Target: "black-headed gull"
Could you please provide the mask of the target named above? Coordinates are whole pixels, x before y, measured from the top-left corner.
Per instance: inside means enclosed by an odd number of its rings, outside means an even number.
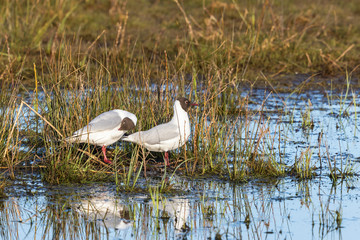
[[[136,143],[143,146],[150,151],[159,152],[165,152],[165,162],[168,167],[169,165],[169,159],[167,151],[176,149],[184,145],[187,141],[190,135],[190,123],[187,111],[191,106],[197,106],[197,104],[190,102],[187,98],[181,97],[175,101],[174,106],[174,113],[173,117],[170,122],[158,125],[146,131],[140,131],[124,137],[120,140]]]
[[[65,139],[68,142],[88,143],[99,146],[102,146],[102,150],[104,157],[104,162],[110,164],[111,162],[106,156],[106,146],[110,145],[114,143],[120,139],[128,130],[135,128],[137,121],[137,119],[135,115],[129,112],[122,110],[117,109],[102,113],[92,120],[90,122],[88,125],[74,132],[72,136]]]

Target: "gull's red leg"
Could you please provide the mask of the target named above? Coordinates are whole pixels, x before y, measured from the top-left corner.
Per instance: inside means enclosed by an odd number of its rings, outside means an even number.
[[[104,157],[104,162],[108,164],[109,164],[113,163],[106,157],[106,146],[102,146],[102,150]]]
[[[170,166],[168,152],[165,152],[164,157],[166,166]]]

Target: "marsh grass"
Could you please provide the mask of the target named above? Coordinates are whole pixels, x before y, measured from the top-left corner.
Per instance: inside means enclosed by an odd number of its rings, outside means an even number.
[[[57,184],[71,182],[104,181],[115,179],[119,190],[136,191],[139,178],[146,175],[148,152],[131,144],[121,143],[108,148],[116,162],[113,166],[102,163],[102,155],[92,146],[65,143],[65,138],[103,112],[116,108],[129,110],[139,118],[136,130],[144,130],[169,120],[172,116],[172,105],[176,97],[185,96],[199,103],[199,107],[190,111],[192,126],[192,135],[188,144],[170,154],[174,170],[189,176],[209,174],[235,182],[242,182],[254,178],[275,178],[287,175],[276,139],[281,129],[271,133],[268,120],[264,115],[266,98],[258,110],[248,109],[250,98],[240,97],[242,85],[254,87],[259,79],[264,79],[262,71],[271,72],[273,76],[289,71],[316,71],[322,69],[324,73],[337,73],[343,71],[345,66],[355,69],[350,73],[356,74],[358,56],[352,52],[354,47],[350,39],[357,39],[358,33],[336,18],[348,14],[334,2],[334,15],[330,15],[317,5],[308,6],[304,3],[271,4],[267,1],[252,3],[218,2],[206,4],[202,2],[181,3],[177,1],[166,10],[161,4],[145,2],[140,3],[150,8],[140,8],[147,13],[163,12],[172,20],[172,24],[160,27],[153,22],[152,15],[134,11],[134,3],[101,2],[99,7],[91,1],[79,3],[70,0],[52,3],[39,3],[35,8],[29,1],[23,6],[21,1],[6,1],[1,5],[0,30],[5,33],[2,40],[0,77],[10,93],[0,93],[2,115],[0,126],[0,153],[3,157],[0,164],[8,168],[13,179],[13,167],[19,164],[41,165],[45,182]],[[308,150],[294,164],[295,174],[302,179],[312,177],[311,154]],[[303,116],[302,128],[313,128],[310,100]],[[340,116],[348,110],[344,104],[350,94],[350,76],[346,74],[347,90],[341,101]],[[163,28],[161,37],[149,38],[140,31],[135,35],[133,26],[156,33]],[[171,189],[165,180],[172,172],[165,170],[159,192],[165,192]],[[329,168],[333,176],[339,176],[336,167],[329,162]],[[266,84],[273,85],[275,79],[265,77]],[[351,172],[351,168],[341,168],[344,173]],[[22,96],[29,96],[18,101],[20,91]],[[261,75],[253,75],[260,68]],[[332,36],[332,41],[327,43],[328,36]],[[344,33],[350,40],[344,41]],[[19,151],[21,145],[27,151]]]
[[[29,152],[31,148],[26,149],[22,149],[23,144],[26,140],[24,136],[24,131],[26,130],[23,126],[26,124],[21,120],[21,116],[23,105],[19,103],[17,97],[18,91],[17,87],[12,91],[7,92],[5,91],[0,94],[0,152],[1,156],[0,167],[6,167],[10,178],[13,179],[15,178],[14,171],[14,167],[23,163],[26,159],[30,157]],[[3,84],[2,88],[5,89],[10,86]]]
[[[121,64],[125,67],[117,73],[128,71],[128,67],[144,61],[148,62],[144,76],[152,78],[163,72],[164,80],[167,73],[158,70],[157,65],[164,61],[163,54],[166,50],[169,71],[180,69],[187,74],[197,72],[204,75],[213,70],[226,68],[240,75],[239,79],[254,83],[259,70],[277,75],[286,72],[302,72],[342,73],[346,68],[353,69],[358,65],[359,59],[356,49],[356,42],[359,37],[358,24],[358,3],[354,0],[344,5],[342,1],[333,1],[329,3],[331,11],[324,9],[322,1],[315,1],[306,0],[301,2],[263,1],[239,2],[225,0],[212,2],[194,1],[188,2],[170,1],[168,5],[155,2],[102,1],[101,3],[91,1],[79,2],[74,0],[56,1],[51,3],[20,0],[20,1],[2,1],[0,7],[0,30],[3,34],[1,51],[0,66],[1,78],[14,83],[14,77],[21,76],[22,81],[33,84],[34,80],[33,66],[43,66],[44,56],[48,57],[48,64],[53,65],[59,58],[78,59],[79,65],[72,65],[72,71],[78,71],[93,57],[104,65],[112,59],[118,63],[107,68],[113,73]],[[54,78],[54,69],[38,68],[39,72]],[[60,54],[61,49],[71,49],[68,55]],[[63,69],[57,68],[57,73]]]
[[[42,165],[43,178],[46,182],[57,184],[74,182],[105,181],[115,180],[118,191],[148,191],[150,185],[139,187],[139,179],[147,176],[147,167],[154,171],[149,161],[150,154],[147,150],[132,144],[121,142],[108,147],[110,157],[115,164],[108,165],[103,162],[101,152],[96,147],[86,144],[69,144],[63,139],[84,126],[96,116],[105,111],[116,108],[125,109],[138,116],[138,125],[134,131],[147,129],[159,123],[167,121],[172,117],[172,105],[174,100],[171,96],[178,96],[184,92],[191,99],[196,101],[201,105],[189,112],[192,124],[192,135],[188,143],[171,154],[171,168],[163,170],[159,188],[160,193],[173,191],[169,180],[176,172],[194,177],[209,174],[224,179],[236,182],[243,182],[256,178],[275,178],[291,175],[303,179],[313,178],[314,166],[311,162],[312,153],[309,148],[301,154],[292,166],[286,166],[281,158],[281,124],[271,128],[270,119],[265,116],[267,96],[256,110],[249,108],[249,97],[239,97],[241,90],[229,84],[225,84],[221,77],[223,73],[219,69],[217,77],[210,77],[206,86],[195,78],[186,83],[181,73],[170,75],[159,85],[150,86],[148,81],[138,77],[139,73],[132,72],[120,79],[112,77],[107,67],[100,64],[93,72],[86,69],[93,67],[94,62],[88,62],[81,71],[77,71],[66,74],[66,78],[76,78],[80,80],[60,87],[57,80],[43,80],[44,76],[37,74],[38,82],[37,88],[42,90],[30,93],[32,101],[30,105],[24,101],[20,102],[22,109],[26,112],[19,116],[30,116],[30,119],[24,127],[27,131],[27,139],[37,139],[32,146],[35,161],[33,165]],[[335,167],[330,163],[329,168],[332,176],[339,176]],[[352,172],[352,168],[347,165],[342,170],[344,176]],[[15,124],[20,111],[14,111],[12,117]],[[16,158],[21,163],[25,158]],[[129,85],[129,79],[133,80],[133,85]],[[59,65],[65,65],[60,60]]]
[[[345,80],[346,78],[346,90],[344,96],[342,93],[340,96],[340,100],[339,98],[340,104],[339,102],[340,107],[339,112],[339,117],[349,117],[350,114],[349,113],[348,109],[351,105],[355,103],[356,105],[356,101],[350,102],[350,104],[349,106],[345,106],[345,103],[348,99],[350,92],[351,90],[352,92],[351,85],[351,78],[349,75],[348,71],[346,71]]]
[[[123,185],[122,185],[125,191],[132,191],[136,189],[136,184],[141,172],[144,165],[144,161],[140,161],[140,167],[138,163],[139,155],[139,150],[138,152],[139,147],[135,147],[135,151],[133,151],[130,161],[130,165],[129,165],[127,170],[123,168],[123,178],[122,176]]]
[[[310,129],[311,131],[314,127],[314,122],[311,116],[311,114],[312,104],[310,100],[308,100],[308,103],[304,112],[301,111],[302,124],[301,127],[305,130]]]
[[[333,182],[333,184],[335,184],[340,180],[342,181],[352,177],[355,176],[356,170],[358,166],[356,163],[350,161],[350,158],[347,157],[345,162],[344,164],[344,159],[340,158],[340,164],[337,160],[336,156],[335,155],[332,159],[330,156],[328,150],[328,146],[326,143],[326,148],[327,160],[329,171],[329,177]]]
[[[309,146],[307,149],[301,152],[300,156],[296,159],[294,164],[291,169],[290,172],[299,179],[303,180],[306,179],[310,179],[314,177],[315,175],[315,170],[316,168],[314,163],[312,163],[312,151]]]
[[[342,166],[338,167],[336,165],[336,160],[334,156],[334,160],[331,162],[332,161],[328,161],[328,163],[330,171],[329,176],[331,180],[335,183],[339,180],[343,180],[354,177],[356,174],[357,165],[351,162],[349,158],[347,158],[345,164],[341,163],[340,165]],[[343,161],[343,159],[339,160],[342,161]]]
[[[357,112],[356,108],[357,104],[356,99],[356,90],[352,88],[354,88],[354,84],[352,84],[352,83],[354,76],[354,71],[356,71],[357,67],[350,72],[350,73],[346,70],[344,74],[345,74],[344,79],[343,79],[345,83],[344,85],[345,87],[341,89],[340,93],[336,90],[333,84],[333,82],[331,82],[330,89],[326,94],[329,105],[331,106],[333,103],[338,101],[339,109],[333,110],[332,109],[332,114],[342,120],[344,118],[348,118],[352,115],[350,113],[350,109],[353,105],[354,109],[354,115],[355,123],[357,120]],[[352,101],[349,101],[350,98],[352,98]],[[339,94],[333,94],[333,92],[337,93]],[[354,132],[356,135],[356,128]],[[341,125],[341,120],[340,122]]]
[[[194,177],[202,175],[210,175],[233,182],[245,182],[252,179],[274,179],[290,175],[303,179],[312,178],[314,167],[311,162],[312,153],[308,148],[292,166],[285,165],[281,156],[281,133],[283,129],[280,123],[274,127],[266,114],[266,102],[269,96],[264,96],[263,102],[255,109],[249,107],[250,97],[241,97],[241,89],[228,79],[236,79],[238,74],[227,69],[217,69],[214,75],[202,76],[196,73],[189,79],[185,78],[186,73],[181,70],[175,71],[173,66],[168,62],[167,55],[157,71],[165,76],[159,83],[150,79],[148,64],[148,59],[136,65],[128,65],[130,72],[109,71],[118,62],[111,58],[105,65],[94,57],[89,57],[85,63],[82,58],[74,59],[59,58],[52,66],[45,61],[39,67],[43,69],[48,68],[54,72],[51,79],[37,70],[35,90],[26,92],[30,97],[14,103],[10,110],[12,119],[4,129],[4,134],[17,134],[17,118],[27,119],[22,126],[23,132],[32,150],[28,153],[27,158],[15,157],[9,162],[11,167],[24,162],[29,156],[34,159],[32,166],[42,166],[43,179],[47,182],[54,184],[77,182],[110,181],[115,180],[118,191],[148,191],[151,184],[140,184],[139,179],[144,177],[148,181],[147,175],[150,153],[146,150],[133,144],[120,142],[108,147],[109,155],[115,164],[108,165],[103,162],[101,152],[95,147],[88,144],[69,144],[63,140],[78,129],[86,125],[95,117],[103,112],[118,108],[133,112],[138,118],[138,125],[134,131],[144,130],[172,119],[172,107],[175,97],[183,95],[198,103],[199,107],[191,109],[189,113],[192,126],[192,136],[187,144],[171,153],[171,168],[160,172],[162,176],[158,186],[161,193],[171,192],[173,187],[168,180],[176,173]],[[14,144],[13,151],[17,150],[20,142],[19,137],[9,139],[9,145]],[[332,164],[328,164],[330,171],[334,176],[339,176]],[[62,55],[68,55],[69,48],[60,49]],[[350,173],[351,167],[343,167],[343,173]],[[310,113],[311,102],[306,110]],[[7,167],[5,159],[2,164]]]
[[[44,93],[38,107],[42,122],[46,120],[42,134],[43,143],[38,147],[43,147],[42,159],[47,167],[44,172],[44,176],[47,182],[58,183],[65,181],[84,181],[99,180],[108,178],[107,172],[115,171],[120,174],[122,185],[126,191],[133,190],[141,172],[146,176],[146,165],[147,151],[128,144],[122,143],[116,162],[116,167],[103,164],[101,157],[98,153],[94,152],[94,148],[86,144],[80,147],[75,144],[70,145],[63,141],[64,137],[71,135],[74,130],[79,129],[100,113],[115,108],[127,109],[137,115],[139,119],[138,130],[151,127],[159,122],[171,119],[173,99],[166,95],[171,93],[177,95],[174,91],[182,83],[175,79],[170,79],[171,89],[166,82],[154,93],[146,87],[146,82],[139,81],[134,84],[139,86],[136,91],[130,86],[125,90],[122,86],[126,79],[104,80],[93,83],[91,79],[81,81],[88,89],[70,85],[60,89],[58,85],[40,85]],[[246,99],[240,99],[236,101],[231,101],[223,95],[237,96],[238,92],[236,88],[230,88],[220,80],[212,82],[213,87],[221,90],[217,92],[205,87],[202,93],[191,89],[195,84],[189,84],[190,90],[183,90],[193,94],[201,103],[201,110],[195,108],[190,112],[192,121],[196,122],[193,136],[188,145],[178,149],[179,154],[175,161],[175,169],[183,165],[189,175],[209,173],[216,173],[220,175],[229,174],[230,179],[237,181],[246,179],[246,175],[269,176],[279,176],[284,174],[283,167],[276,162],[273,144],[274,140],[268,130],[268,122],[261,117],[256,121],[259,112],[244,111],[244,117],[240,116],[247,105]],[[106,79],[109,72],[101,68],[95,72],[95,78]],[[167,185],[162,180],[161,191],[165,191]],[[143,102],[152,107],[148,109],[143,108]],[[79,79],[86,79],[80,73]],[[104,83],[111,86],[111,88],[104,87]],[[96,170],[96,174],[87,174]],[[130,103],[129,96],[134,100]],[[127,158],[130,150],[131,157]],[[240,141],[236,136],[241,136]]]

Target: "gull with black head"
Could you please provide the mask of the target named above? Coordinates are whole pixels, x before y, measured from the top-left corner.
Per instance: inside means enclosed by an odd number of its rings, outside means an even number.
[[[166,165],[169,166],[169,160],[168,151],[176,149],[182,146],[186,143],[189,138],[190,134],[190,124],[189,117],[187,112],[191,106],[197,106],[197,104],[190,102],[187,98],[179,97],[174,104],[174,114],[172,118],[169,122],[162,124],[156,126],[146,131],[140,131],[132,134],[128,136],[124,136],[121,140],[136,143],[143,146],[150,151],[159,152],[165,152],[165,157],[164,157]]]
[[[106,156],[106,146],[110,145],[114,143],[120,139],[126,132],[135,128],[137,121],[136,115],[124,110],[116,109],[106,112],[102,113],[92,120],[90,122],[88,125],[74,132],[72,136],[65,139],[65,141],[69,142],[88,143],[102,147],[102,151],[104,156],[104,162],[110,164],[112,163]]]

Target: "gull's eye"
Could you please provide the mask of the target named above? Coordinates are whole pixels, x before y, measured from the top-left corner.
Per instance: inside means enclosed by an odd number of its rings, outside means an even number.
[[[186,104],[189,104],[189,101],[185,101]]]

